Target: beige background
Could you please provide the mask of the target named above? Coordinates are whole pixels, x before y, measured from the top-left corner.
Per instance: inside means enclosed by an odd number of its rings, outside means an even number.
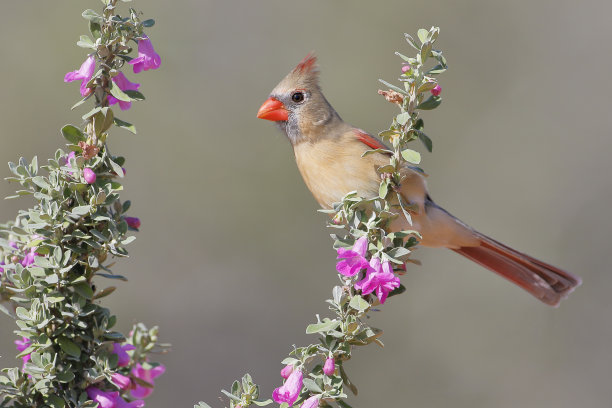
[[[119,262],[117,270],[131,279],[103,303],[116,312],[124,332],[136,321],[161,325],[162,340],[173,343],[173,352],[160,358],[168,367],[146,407],[188,407],[202,399],[220,408],[219,391],[248,370],[268,396],[280,382],[279,363],[292,346],[314,340],[303,334],[306,324],[327,311],[324,303],[335,281],[334,256],[322,216],[296,170],[289,144],[271,124],[254,117],[273,86],[311,49],[319,55],[324,92],[345,120],[374,133],[387,127],[395,109],[376,94],[378,77],[394,81],[400,65],[393,51],[411,52],[402,35],[433,24],[441,26],[440,45],[451,67],[441,78],[445,103],[434,114],[426,113],[426,131],[434,140],[434,155],[423,155],[433,197],[465,221],[504,242],[583,276],[585,284],[556,310],[545,306],[505,281],[446,250],[419,250],[424,266],[411,268],[403,280],[408,292],[390,301],[371,323],[385,330],[385,348],[360,349],[347,368],[362,392],[350,402],[357,407],[609,407],[612,399],[612,337],[609,263],[612,191],[610,80],[611,3],[596,0],[506,1],[475,0],[354,2],[345,0],[281,1],[171,1],[154,0],[134,2],[159,24],[148,32],[163,60],[161,69],[127,77],[140,83],[147,100],[119,116],[138,125],[137,137],[117,129],[111,136],[111,148],[128,158],[124,198],[133,199],[132,215],[142,218],[142,228],[127,260]],[[74,45],[87,26],[80,16],[83,7],[99,8],[99,1],[6,1],[0,14],[1,138],[0,163],[36,155],[48,158],[62,142],[58,129],[67,122],[78,123],[84,110],[68,111],[78,97],[78,85],[62,83],[63,74],[78,67],[86,52]],[[0,316],[0,366],[14,366],[13,321]],[[29,201],[0,201],[0,219],[9,219]],[[1,183],[0,196],[9,195],[17,186]]]

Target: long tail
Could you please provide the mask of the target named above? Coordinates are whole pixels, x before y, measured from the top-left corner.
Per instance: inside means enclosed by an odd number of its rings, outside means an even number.
[[[475,231],[480,242],[480,246],[458,248],[453,250],[518,285],[543,302],[552,306],[558,306],[559,302],[566,297],[577,287],[581,284],[581,279],[577,276],[536,259],[511,248]]]

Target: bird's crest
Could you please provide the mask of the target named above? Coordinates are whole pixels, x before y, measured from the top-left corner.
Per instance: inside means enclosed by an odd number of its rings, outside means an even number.
[[[318,69],[317,60],[316,56],[311,53],[309,53],[294,69],[292,72],[298,74],[304,75],[305,74],[314,74],[314,75],[318,74]]]

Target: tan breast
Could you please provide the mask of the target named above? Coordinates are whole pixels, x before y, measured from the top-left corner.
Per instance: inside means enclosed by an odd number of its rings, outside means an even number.
[[[324,208],[331,208],[332,203],[341,201],[342,197],[352,191],[356,191],[360,196],[368,198],[377,195],[380,181],[375,169],[386,162],[386,158],[379,154],[369,155],[363,158],[360,156],[369,148],[360,142],[349,140],[340,141],[336,140],[323,139],[313,143],[309,142],[300,143],[294,146],[294,151],[297,165],[306,184],[319,204]]]

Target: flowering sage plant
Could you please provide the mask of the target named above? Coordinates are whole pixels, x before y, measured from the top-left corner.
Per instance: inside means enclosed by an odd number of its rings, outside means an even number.
[[[144,29],[155,25],[152,19],[141,21],[141,14],[130,8],[126,17],[118,14],[118,0],[103,0],[102,13],[87,9],[84,13],[92,37],[83,34],[77,44],[89,52],[79,68],[66,74],[64,82],[80,81],[79,91],[82,98],[73,108],[92,101],[94,107],[82,116],[83,126],[65,125],[60,131],[68,143],[65,149],[58,149],[53,157],[40,167],[36,156],[30,163],[21,157],[17,163],[8,163],[12,176],[6,179],[21,185],[14,197],[30,196],[36,201],[32,208],[20,211],[15,220],[0,226],[0,309],[16,320],[18,338],[15,342],[23,366],[2,370],[0,377],[0,407],[30,408],[35,407],[98,407],[109,408],[144,407],[144,400],[153,390],[153,380],[164,372],[164,365],[150,361],[149,354],[164,346],[157,344],[158,328],[149,329],[138,323],[127,336],[114,330],[117,319],[108,309],[100,306],[98,300],[113,292],[116,286],[106,286],[104,279],[119,281],[126,279],[111,270],[115,259],[127,256],[126,246],[136,238],[131,233],[142,225],[137,217],[127,217],[131,201],[121,201],[119,195],[123,188],[120,181],[125,175],[125,158],[109,153],[108,136],[114,126],[136,133],[134,125],[116,117],[111,106],[117,104],[121,110],[129,109],[133,101],[144,100],[137,83],[131,82],[122,70],[136,73],[159,68],[161,61]]]
[[[336,269],[340,283],[332,289],[332,298],[327,300],[333,317],[320,318],[317,314],[317,321],[306,328],[306,334],[317,334],[319,342],[303,347],[294,347],[289,356],[282,361],[283,367],[280,373],[285,382],[273,391],[271,398],[260,402],[258,388],[247,373],[240,382],[235,381],[230,391],[222,391],[229,398],[230,408],[245,408],[252,404],[263,406],[275,402],[284,408],[298,405],[302,408],[312,408],[336,404],[342,408],[347,408],[345,388],[357,395],[357,389],[346,373],[345,364],[352,356],[355,346],[374,344],[383,345],[380,339],[382,331],[367,325],[366,318],[373,307],[385,303],[389,297],[402,293],[406,289],[401,285],[399,276],[405,273],[407,262],[418,263],[409,258],[420,237],[415,230],[387,233],[387,226],[397,217],[404,217],[411,223],[411,203],[406,203],[396,191],[402,182],[402,168],[407,167],[423,172],[418,166],[421,158],[418,152],[407,147],[411,141],[422,140],[427,150],[432,151],[432,141],[423,131],[424,123],[418,112],[435,108],[441,104],[441,88],[435,77],[447,69],[446,61],[441,52],[432,48],[439,34],[439,27],[418,30],[418,42],[406,33],[406,40],[417,51],[415,57],[409,57],[396,53],[403,61],[399,80],[403,86],[396,86],[381,80],[389,89],[378,92],[400,108],[400,113],[395,116],[389,128],[378,135],[393,147],[368,151],[366,155],[376,151],[384,151],[390,155],[390,163],[377,169],[381,179],[378,197],[359,197],[353,192],[348,194],[330,210],[320,210],[332,216],[328,226],[340,231],[332,235],[337,253]],[[425,68],[428,60],[437,62],[431,69]],[[194,408],[207,408],[207,404],[201,402]]]

